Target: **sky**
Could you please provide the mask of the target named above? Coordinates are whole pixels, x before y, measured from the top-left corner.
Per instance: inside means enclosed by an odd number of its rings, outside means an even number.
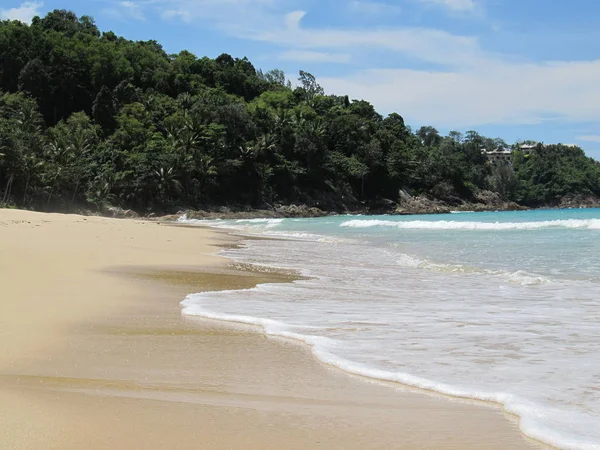
[[[600,5],[597,0],[303,0],[41,0],[36,1],[0,0],[0,18],[28,21],[53,9],[70,9],[81,15],[92,15],[102,31],[111,30],[132,40],[157,40],[171,54],[187,49],[199,56],[215,57],[222,53],[249,58],[258,69],[283,69],[291,80],[296,80],[299,69],[311,72],[327,92],[370,101],[383,115],[397,111],[414,130],[423,125],[435,126],[440,132],[475,130],[486,136],[501,137],[510,143],[521,140],[580,145],[591,156],[600,160]]]

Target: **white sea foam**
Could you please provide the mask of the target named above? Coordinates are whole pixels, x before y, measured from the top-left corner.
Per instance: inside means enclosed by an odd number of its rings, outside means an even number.
[[[312,346],[323,345],[331,340],[325,337],[304,335],[290,331],[291,327],[288,325],[272,319],[255,317],[250,316],[219,313],[209,311],[202,307],[202,299],[204,294],[191,294],[185,298],[181,303],[183,308],[182,313],[187,316],[193,316],[222,321],[257,326],[261,327],[264,333],[271,336],[276,336],[298,340],[303,342]],[[267,286],[265,285],[260,285],[255,288],[237,291],[219,291],[222,293],[232,293],[249,292]],[[307,326],[298,328],[314,329],[319,328]]]
[[[284,219],[242,219],[234,221],[236,222],[234,223],[241,224],[260,225],[264,225],[266,229],[270,229],[276,227],[282,223]]]
[[[251,234],[261,233],[267,230],[271,230],[277,228],[285,219],[244,219],[234,220],[212,219],[189,219],[186,214],[178,218],[177,222],[181,224],[195,225],[208,226],[223,229],[227,229],[235,231],[244,232]]]
[[[513,395],[501,392],[487,392],[471,390],[448,384],[434,381],[405,373],[377,369],[339,357],[333,351],[342,344],[326,337],[304,334],[291,330],[302,329],[318,329],[318,327],[307,327],[292,325],[266,318],[212,312],[202,307],[203,301],[208,294],[191,294],[181,303],[183,315],[200,317],[214,320],[258,326],[267,335],[300,341],[310,346],[313,354],[324,363],[349,373],[380,381],[394,382],[421,389],[460,398],[496,403],[502,406],[504,410],[519,417],[521,430],[529,437],[559,448],[578,450],[600,450],[600,444],[586,441],[559,431],[544,422],[549,421],[565,421],[565,411],[542,407]],[[222,291],[221,294],[250,292],[259,290],[266,285],[260,285],[256,288],[237,291]],[[586,419],[576,414],[570,414],[569,423]],[[369,325],[381,325],[381,322],[376,322]]]
[[[267,228],[272,228],[282,223],[284,219],[269,218],[243,219],[232,220],[214,219],[190,219],[187,214],[184,214],[177,219],[177,223],[192,224],[200,224],[209,226],[226,227],[230,227],[234,228],[238,225],[255,225],[264,226]]]
[[[357,228],[390,227],[401,229],[432,230],[463,230],[478,231],[529,230],[534,230],[556,228],[577,229],[600,230],[600,219],[569,219],[565,220],[542,221],[536,222],[486,222],[464,221],[425,221],[421,220],[407,221],[379,220],[352,220],[341,223],[340,227]]]
[[[514,271],[513,272],[497,270],[484,269],[472,266],[467,266],[459,264],[451,264],[437,263],[406,254],[400,254],[397,263],[403,267],[417,268],[440,272],[478,275],[489,275],[525,286],[543,284],[552,282],[551,278],[536,274],[532,274],[522,270]]]
[[[275,229],[284,222],[285,219],[250,219],[228,220],[188,219],[185,214],[178,219],[178,223],[193,225],[202,225],[222,229],[232,230],[242,235],[251,236],[260,235],[280,239],[304,241],[332,242],[349,242],[348,238],[339,238],[301,231],[279,231]],[[293,219],[292,222],[296,222],[304,219]]]

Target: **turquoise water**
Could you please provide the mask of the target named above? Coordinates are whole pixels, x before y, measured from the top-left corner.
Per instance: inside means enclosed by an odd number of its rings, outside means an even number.
[[[395,381],[460,397],[494,401],[520,417],[520,426],[525,434],[561,448],[600,449],[600,209],[488,213],[468,213],[428,216],[341,216],[312,219],[277,219],[200,222],[216,227],[229,229],[241,234],[279,237],[275,240],[248,240],[241,249],[229,249],[223,253],[230,258],[255,264],[298,269],[313,279],[287,284],[262,285],[250,290],[192,294],[183,304],[185,314],[261,325],[266,333],[300,339],[311,345],[316,358],[345,370],[378,379]]]

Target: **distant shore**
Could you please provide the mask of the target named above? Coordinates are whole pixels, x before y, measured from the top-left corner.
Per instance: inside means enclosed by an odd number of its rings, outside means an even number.
[[[230,266],[226,260],[212,255],[219,245],[236,244],[232,236],[203,229],[164,226],[155,222],[0,210],[0,284],[3,288],[0,308],[0,421],[5,425],[0,432],[0,449],[44,448],[49,449],[234,449],[495,448],[536,448],[537,444],[524,439],[515,422],[496,407],[461,402],[394,387],[381,386],[321,365],[305,348],[268,339],[251,328],[182,318],[178,302],[192,291],[249,288],[258,283],[286,280],[290,275],[248,271]]]
[[[456,212],[486,212],[573,209],[600,208],[600,203],[588,202],[566,202],[555,205],[545,205],[537,207],[528,207],[508,202],[494,205],[490,205],[478,203],[466,203],[454,206],[436,203],[432,205],[404,207],[397,205],[391,208],[336,210],[322,210],[316,207],[310,207],[306,205],[292,205],[278,206],[271,208],[255,208],[235,206],[213,206],[198,210],[188,209],[182,209],[176,214],[159,215],[151,214],[148,218],[154,220],[173,221],[185,214],[188,218],[201,220],[230,219],[281,218],[316,218],[343,214],[356,215],[429,215],[448,214]],[[116,215],[126,217],[133,212],[120,210]]]
[[[429,215],[448,214],[456,212],[487,212],[600,208],[600,198],[593,196],[578,196],[561,198],[550,204],[527,206],[511,201],[503,201],[497,194],[487,191],[482,191],[471,201],[456,199],[450,202],[424,196],[410,196],[405,191],[397,202],[388,199],[362,204],[356,201],[338,205],[326,205],[298,203],[284,204],[265,204],[257,207],[235,204],[220,205],[216,204],[202,205],[196,208],[183,205],[173,205],[169,211],[160,211],[141,212],[112,205],[101,210],[91,209],[85,206],[74,206],[64,210],[52,210],[43,212],[70,214],[78,214],[83,216],[136,219],[167,222],[176,220],[185,214],[190,219],[209,220],[224,219],[287,218],[313,218],[337,215]]]

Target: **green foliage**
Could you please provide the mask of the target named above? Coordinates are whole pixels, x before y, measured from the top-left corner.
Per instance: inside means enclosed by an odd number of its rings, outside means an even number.
[[[90,16],[78,17],[70,11],[56,10],[28,25],[15,21],[0,21],[0,204],[43,209],[71,208],[77,205],[91,205],[101,210],[115,204],[142,212],[217,204],[237,204],[261,206],[274,202],[303,202],[331,209],[354,208],[384,198],[397,199],[401,188],[457,204],[485,189],[497,192],[502,198],[530,205],[551,204],[568,195],[600,195],[600,167],[579,149],[565,146],[540,146],[529,156],[516,151],[511,165],[491,165],[481,150],[505,149],[509,146],[500,139],[490,139],[472,131],[442,136],[434,127],[423,126],[414,134],[397,112],[383,118],[369,102],[326,94],[314,75],[300,70],[297,87],[293,88],[283,71],[276,69],[263,73],[245,59],[223,54],[214,59],[199,58],[187,51],[169,56],[156,41],[129,41],[109,31],[101,33]]]
[[[597,161],[587,157],[581,148],[561,145],[540,146],[532,155],[518,154],[515,159],[515,169],[518,182],[516,198],[520,202],[531,205],[540,205],[555,204],[563,197],[569,195],[587,195],[600,196],[600,166]]]

